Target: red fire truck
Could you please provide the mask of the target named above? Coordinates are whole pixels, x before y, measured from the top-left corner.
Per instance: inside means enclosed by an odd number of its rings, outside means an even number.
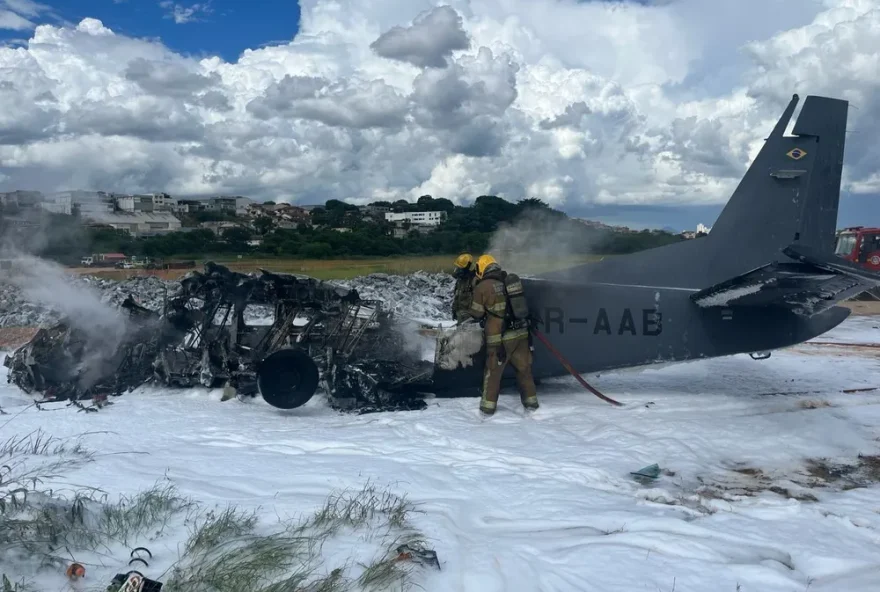
[[[874,271],[880,271],[880,228],[869,228],[858,226],[841,229],[837,234],[837,240],[835,254],[844,259],[854,262],[867,269]]]
[[[880,271],[880,228],[856,226],[842,229],[838,231],[835,251],[835,255],[873,271]],[[874,288],[856,297],[857,300],[872,299],[880,299],[880,288]]]

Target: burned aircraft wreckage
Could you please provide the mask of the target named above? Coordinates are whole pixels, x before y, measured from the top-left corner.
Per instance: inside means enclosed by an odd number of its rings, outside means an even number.
[[[407,347],[401,323],[377,301],[363,299],[354,291],[309,277],[261,271],[256,275],[237,273],[217,264],[206,263],[204,272],[194,271],[182,278],[179,291],[168,297],[161,312],[142,307],[129,295],[121,306],[127,330],[112,350],[99,355],[102,346],[88,330],[67,320],[42,330],[5,360],[9,381],[28,393],[40,393],[48,400],[86,400],[117,396],[145,384],[183,388],[200,387],[233,389],[239,398],[260,396],[276,408],[291,409],[306,403],[323,383],[332,408],[358,412],[399,409],[419,409],[427,406],[419,388],[434,366]],[[251,305],[275,308],[271,325],[247,325],[243,311]]]

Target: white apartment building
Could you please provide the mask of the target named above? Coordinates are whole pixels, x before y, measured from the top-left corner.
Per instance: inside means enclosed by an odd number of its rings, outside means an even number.
[[[698,224],[696,229],[696,233],[703,233],[707,234],[710,232],[711,228],[704,225],[705,224],[699,223],[701,224]]]
[[[51,213],[60,214],[71,215],[73,202],[70,194],[61,193],[48,196],[39,204],[42,209]]]
[[[446,211],[425,211],[419,212],[385,213],[385,220],[394,223],[407,221],[414,225],[421,226],[438,226],[446,217]]]
[[[236,216],[243,217],[248,214],[248,209],[250,205],[254,204],[254,201],[252,199],[245,197],[236,197],[236,205],[235,210]]]
[[[174,211],[178,201],[174,198],[160,193],[158,194],[138,194],[132,195],[128,194],[116,196],[116,204],[119,209],[125,212],[143,212]]]
[[[90,226],[109,226],[115,229],[127,231],[133,236],[148,236],[181,230],[181,221],[169,212],[119,212],[115,213],[99,213],[82,216]]]
[[[46,196],[41,206],[49,211],[70,215],[74,205],[79,209],[81,215],[99,212],[113,212],[112,196],[101,191],[70,190],[53,193]]]

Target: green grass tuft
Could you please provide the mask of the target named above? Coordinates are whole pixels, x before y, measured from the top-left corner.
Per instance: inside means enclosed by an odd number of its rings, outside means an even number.
[[[409,523],[414,507],[404,498],[369,483],[359,490],[334,492],[315,512],[299,520],[282,520],[276,525],[261,524],[257,511],[244,511],[234,506],[206,510],[180,494],[172,484],[162,481],[132,497],[122,496],[113,503],[98,488],[79,488],[66,495],[63,489],[48,489],[43,483],[96,457],[80,443],[59,440],[39,432],[0,443],[0,565],[4,565],[0,592],[29,592],[27,577],[35,577],[48,569],[59,575],[73,560],[91,568],[128,562],[128,550],[147,541],[171,536],[170,530],[189,526],[189,535],[177,558],[163,574],[144,572],[146,576],[163,581],[166,592],[345,592],[357,590],[409,590],[413,584],[413,573],[420,565],[398,559],[398,546],[405,544],[414,549],[428,548],[422,534]],[[378,550],[376,558],[367,564],[349,558],[340,565],[326,565],[326,545],[372,541]],[[98,557],[98,563],[87,563],[82,557]],[[109,582],[100,582],[103,591]],[[121,547],[127,555],[119,556]]]

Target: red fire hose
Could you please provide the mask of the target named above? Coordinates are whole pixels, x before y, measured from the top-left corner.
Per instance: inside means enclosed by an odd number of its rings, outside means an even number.
[[[532,328],[533,333],[563,365],[580,383],[586,389],[599,398],[615,406],[623,406],[623,404],[611,398],[604,395],[587,383],[563,356],[559,353],[542,333],[536,329]]]

